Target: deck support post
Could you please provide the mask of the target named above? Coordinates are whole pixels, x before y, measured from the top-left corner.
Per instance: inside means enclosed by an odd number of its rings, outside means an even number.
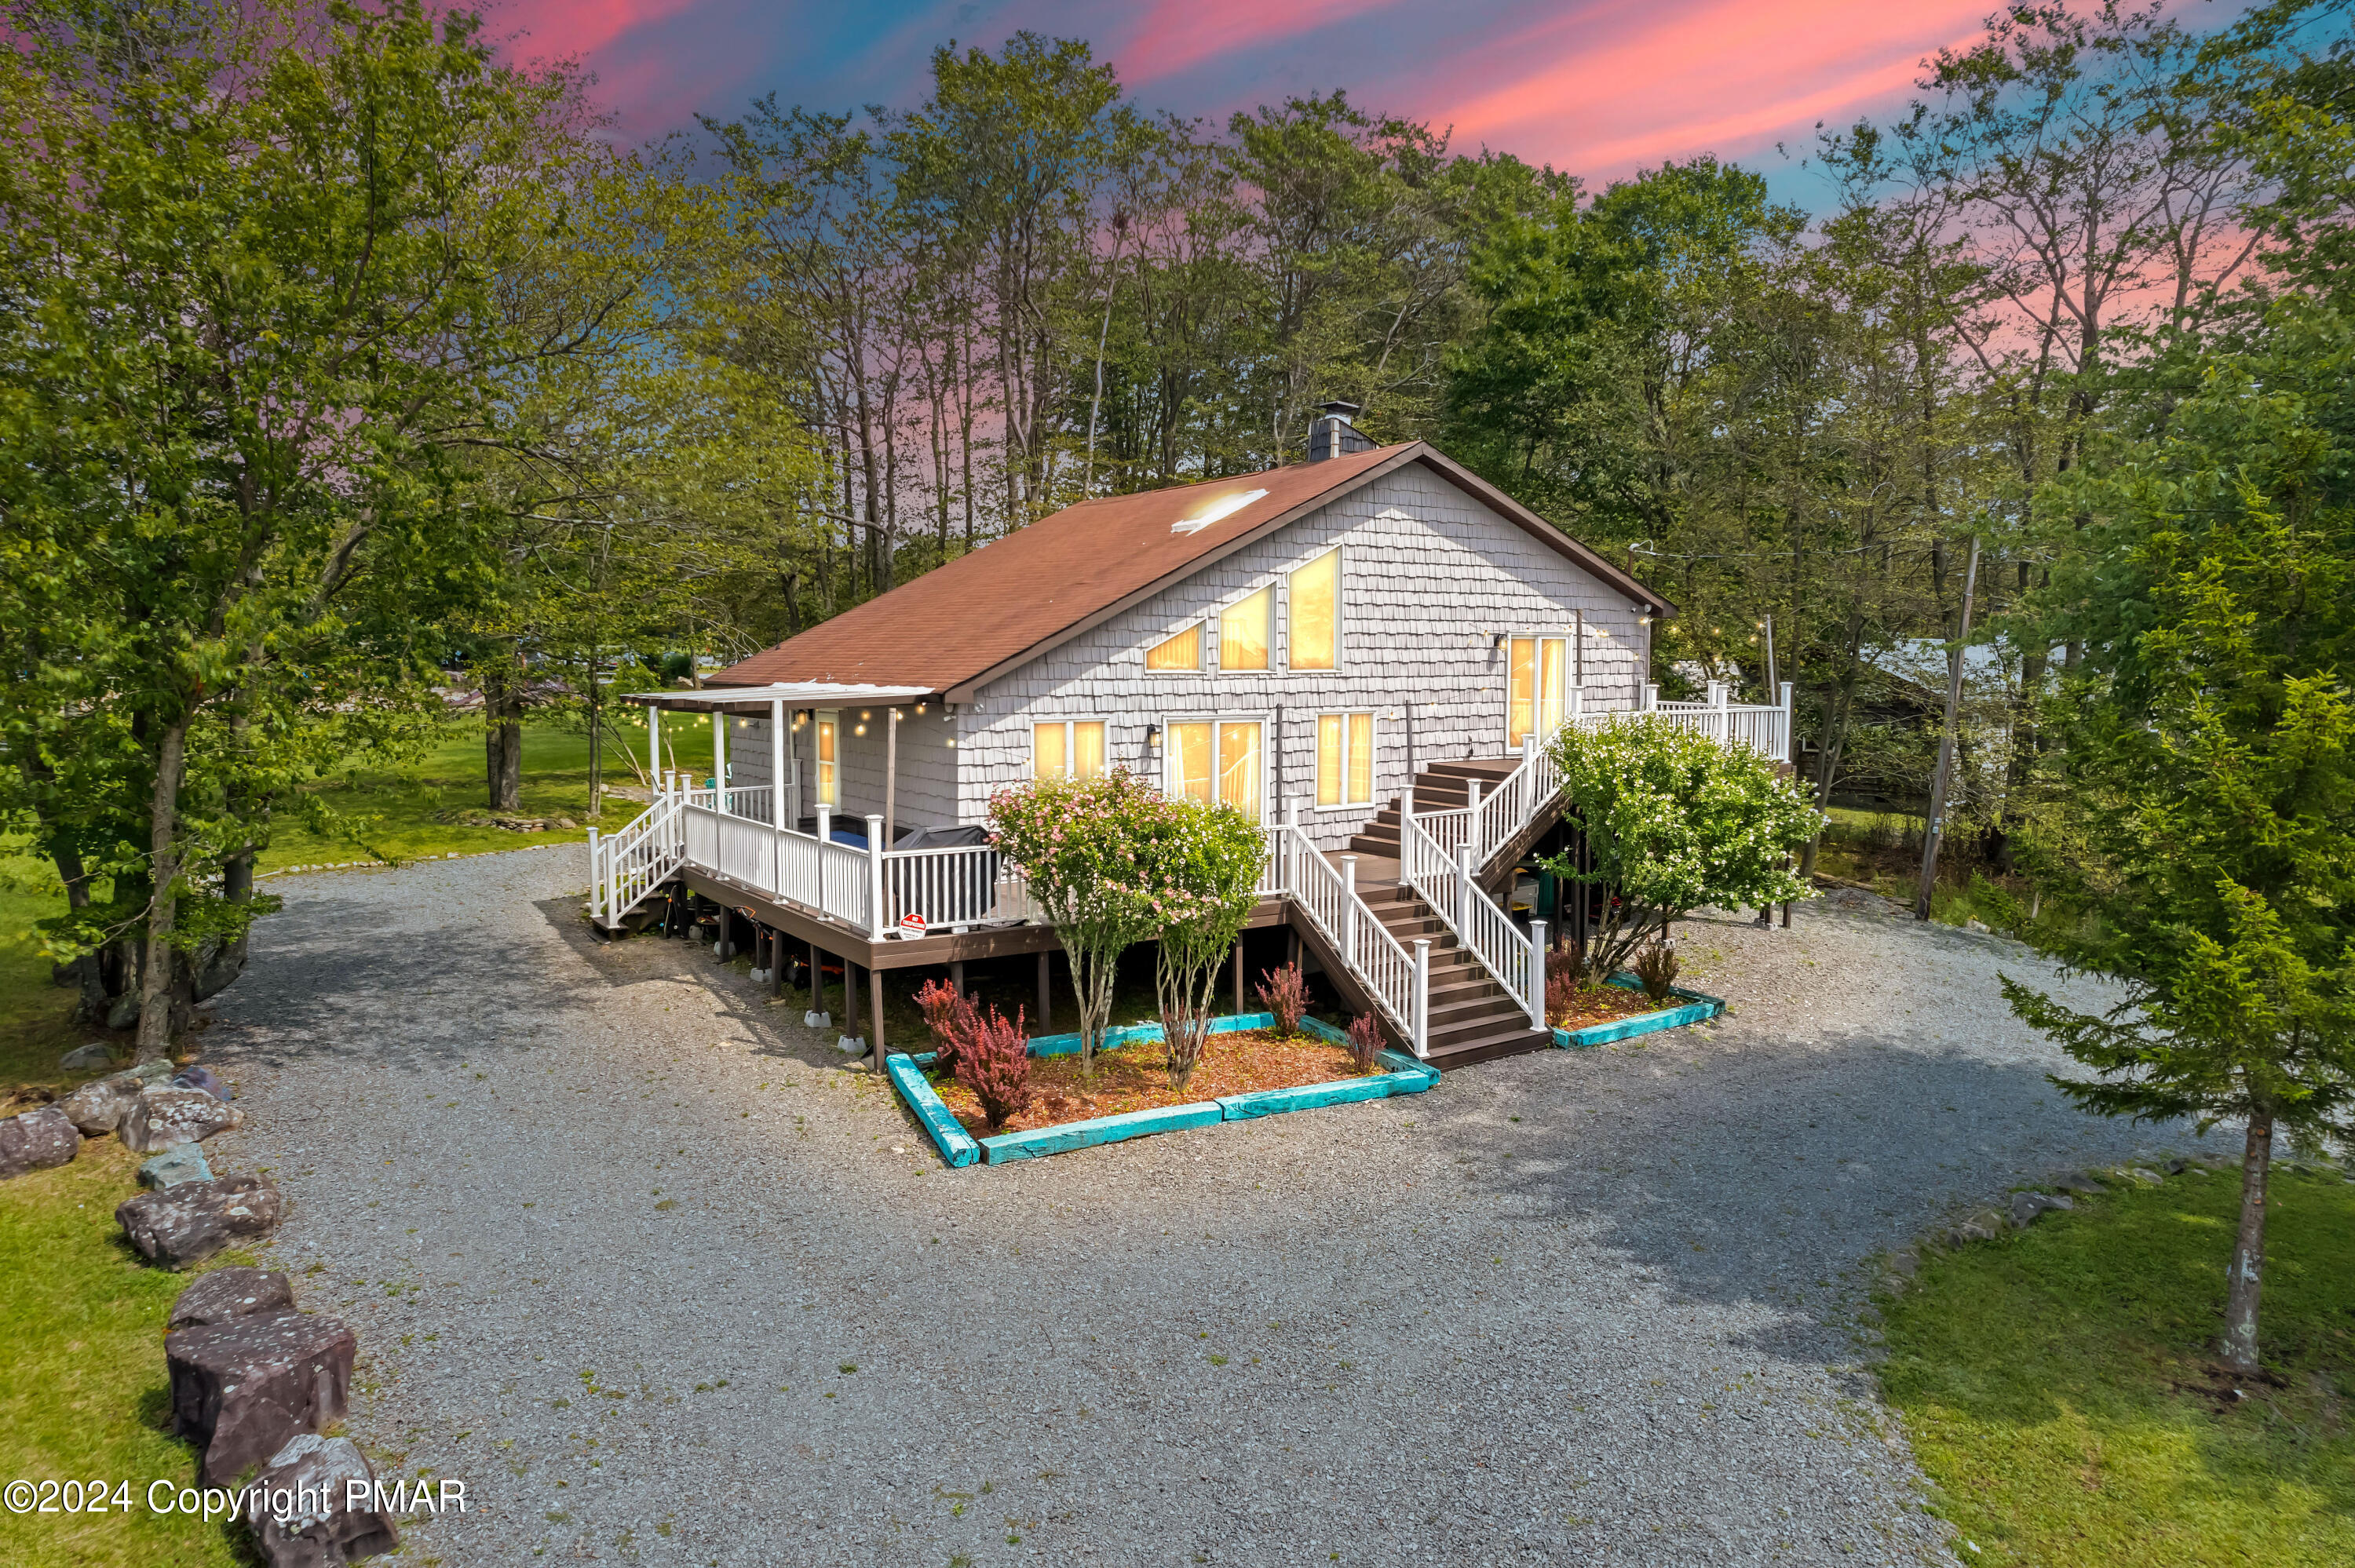
[[[948,967],[951,989],[961,998],[964,995],[964,964],[962,960],[952,960]]]
[[[824,1011],[821,956],[817,944],[813,940],[809,945],[809,971],[810,1012]]]
[[[846,997],[845,1005],[844,1032],[855,1039],[858,1033],[858,1001],[856,966],[846,953],[843,960],[844,980]]]
[[[889,849],[896,838],[896,802],[897,735],[900,715],[897,706],[887,709],[887,744],[883,847]]]
[[[1531,969],[1529,980],[1529,994],[1524,1002],[1531,1016],[1533,1029],[1542,1030],[1547,1027],[1545,1013],[1546,990],[1546,941],[1547,922],[1533,918],[1530,927],[1531,953]]]
[[[884,818],[877,813],[866,817],[868,832],[868,867],[870,906],[870,938],[880,941],[891,927],[892,918],[885,897]]]
[[[871,1016],[870,1054],[872,1062],[879,1069],[884,1060],[886,1049],[882,970],[870,966],[867,971],[869,992],[869,1010]]]
[[[1051,951],[1041,949],[1037,958],[1037,998],[1039,1019],[1037,1026],[1038,1033],[1044,1033],[1051,1029],[1052,1022],[1051,985]]]
[[[650,704],[647,707],[649,737],[649,758],[648,775],[651,790],[657,795],[663,791],[665,777],[661,757],[659,729],[659,708]]]
[[[1232,955],[1232,980],[1234,998],[1234,1012],[1238,1016],[1245,1012],[1245,964],[1242,938],[1239,935]]]
[[[716,809],[723,815],[730,814],[728,770],[726,758],[727,715],[725,710],[714,709],[711,714],[713,742],[713,779]]]
[[[785,989],[786,972],[784,969],[783,948],[785,934],[782,929],[771,929],[769,949],[772,998],[781,998]]]
[[[1284,928],[1286,938],[1286,961],[1288,965],[1296,968],[1300,965],[1302,958],[1302,943],[1298,929],[1287,922]]]
[[[771,761],[772,827],[780,832],[788,826],[785,768],[785,741],[784,705],[780,698],[771,703]]]

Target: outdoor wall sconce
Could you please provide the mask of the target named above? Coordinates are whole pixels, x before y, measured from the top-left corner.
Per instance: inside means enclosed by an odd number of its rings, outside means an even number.
[[[854,726],[854,736],[862,736],[866,734],[866,725],[862,723]]]
[[[915,705],[914,712],[920,716],[925,713],[927,705],[921,702]]]
[[[1162,744],[1162,726],[1157,724],[1149,724],[1146,736],[1146,746],[1152,749],[1159,749]]]
[[[864,722],[871,717],[871,713],[867,710],[862,710],[859,716],[861,721]]]

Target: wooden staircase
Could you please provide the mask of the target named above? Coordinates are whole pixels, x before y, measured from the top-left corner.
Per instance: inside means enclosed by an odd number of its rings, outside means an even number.
[[[1474,954],[1461,946],[1446,925],[1410,887],[1391,884],[1360,887],[1365,905],[1400,943],[1411,951],[1415,939],[1430,938],[1428,1062],[1442,1071],[1550,1044],[1550,1033],[1533,1030],[1524,1006],[1499,985]]]
[[[1519,763],[1516,757],[1435,764],[1418,772],[1413,788],[1419,812],[1455,810],[1467,805],[1469,783],[1477,779],[1484,791],[1513,772]],[[1348,844],[1349,853],[1396,859],[1401,855],[1401,800],[1394,797],[1385,809],[1365,824]]]

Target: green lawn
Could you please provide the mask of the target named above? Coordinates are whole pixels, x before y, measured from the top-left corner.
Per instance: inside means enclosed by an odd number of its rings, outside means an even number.
[[[168,1435],[169,1386],[160,1340],[171,1303],[191,1277],[147,1267],[126,1246],[112,1214],[116,1203],[137,1191],[134,1156],[112,1139],[90,1141],[73,1164],[0,1183],[0,1261],[9,1282],[0,1293],[0,1333],[9,1349],[0,1360],[0,1479],[130,1481],[132,1510],[73,1515],[0,1512],[0,1561],[16,1568],[137,1568],[165,1563],[186,1568],[254,1561],[221,1521],[149,1513],[144,1501],[149,1482],[167,1478],[176,1489],[194,1485],[195,1454]],[[249,1255],[229,1253],[214,1263],[254,1262]]]
[[[2267,1370],[2259,1379],[2234,1380],[2209,1354],[2221,1325],[2224,1266],[2237,1213],[2238,1174],[2228,1171],[2125,1189],[2045,1218],[2031,1229],[1924,1261],[1916,1287],[1885,1305],[1888,1356],[1880,1372],[1885,1399],[1902,1415],[1941,1513],[1956,1526],[1964,1563],[2062,1568],[2200,1568],[2226,1563],[2342,1568],[2355,1559],[2355,1185],[2335,1173],[2275,1173],[2261,1325]]]

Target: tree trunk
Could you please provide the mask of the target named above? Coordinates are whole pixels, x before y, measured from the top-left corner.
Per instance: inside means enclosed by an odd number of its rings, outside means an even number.
[[[2273,1128],[2271,1117],[2253,1113],[2247,1126],[2242,1176],[2242,1203],[2238,1230],[2229,1270],[2224,1333],[2220,1349],[2225,1361],[2236,1372],[2251,1374],[2258,1370],[2257,1333],[2264,1252],[2264,1213]]]
[[[176,797],[184,771],[186,722],[184,718],[167,726],[160,738],[151,803],[151,858],[153,886],[148,906],[144,959],[140,979],[141,1007],[134,1060],[143,1060],[169,1055],[173,1011],[171,994],[175,968],[172,947],[176,910],[175,885],[180,873],[180,848],[177,836]]]

